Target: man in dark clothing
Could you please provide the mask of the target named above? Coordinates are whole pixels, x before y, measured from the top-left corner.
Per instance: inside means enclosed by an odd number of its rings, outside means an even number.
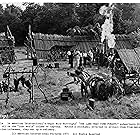
[[[70,60],[70,65],[72,69],[73,67],[73,63],[74,51],[71,51]]]
[[[87,64],[87,53],[85,51],[83,54],[83,64],[85,68]]]
[[[96,49],[95,58],[96,63],[98,67],[99,70],[99,53],[100,55],[99,49]]]
[[[102,68],[103,64],[103,55],[102,50],[99,55],[99,64]]]
[[[108,67],[109,63],[108,59],[107,54],[104,54],[104,59],[103,63],[106,68]]]
[[[81,53],[79,65],[81,67],[83,64],[82,65],[83,59],[82,53]]]

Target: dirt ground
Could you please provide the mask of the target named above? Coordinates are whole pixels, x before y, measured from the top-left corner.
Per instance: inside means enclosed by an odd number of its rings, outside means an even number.
[[[75,98],[75,100],[62,101],[60,98],[60,94],[65,86],[64,85],[69,82],[73,81],[73,78],[67,77],[67,71],[73,71],[74,69],[69,70],[68,61],[62,61],[58,63],[60,64],[60,68],[55,68],[51,69],[45,68],[45,72],[38,66],[38,71],[35,75],[38,81],[36,82],[34,78],[34,99],[33,103],[29,103],[29,94],[26,89],[20,86],[20,92],[10,92],[9,96],[9,100],[7,106],[5,104],[5,100],[8,93],[0,93],[0,116],[4,116],[9,119],[140,119],[140,97],[139,93],[130,95],[124,96],[118,99],[114,97],[111,98],[107,101],[95,101],[94,105],[94,109],[92,111],[87,105],[89,100],[81,98],[80,89],[79,85],[72,84],[68,87],[72,92]],[[16,49],[17,62],[15,64],[11,64],[11,69],[14,69],[16,71],[30,71],[32,67],[32,60],[23,60],[26,58],[26,54],[25,50],[21,49]],[[86,72],[87,71],[92,74],[97,72],[106,73],[110,72],[102,67],[99,71],[95,66],[91,68],[86,68]],[[3,78],[3,74],[6,69],[8,65],[3,65],[5,66],[0,66],[0,81],[4,80]],[[43,95],[39,88],[37,87],[37,83],[38,83],[45,94],[48,100],[47,104]],[[13,79],[16,76],[11,74],[10,85],[13,86]],[[26,74],[26,77],[31,77],[30,74]],[[17,74],[17,78],[21,76],[21,74]],[[44,65],[48,65],[48,62],[45,62]]]

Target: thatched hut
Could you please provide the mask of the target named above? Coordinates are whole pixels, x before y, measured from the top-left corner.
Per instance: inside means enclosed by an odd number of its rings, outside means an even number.
[[[58,60],[60,52],[66,52],[66,51],[71,49],[78,50],[83,52],[87,52],[89,50],[100,46],[100,42],[99,38],[88,36],[72,36],[74,37],[69,36],[55,35],[50,35],[46,34],[46,35],[38,33],[36,35],[35,33],[33,37],[34,39],[34,43],[37,56],[39,58],[47,59],[48,61],[53,60]],[[120,57],[128,70],[129,70],[133,67],[134,69],[138,71],[140,67],[140,53],[139,38],[139,34],[133,33],[132,34],[126,35],[115,35],[116,39],[115,49],[116,49]],[[54,59],[52,58],[56,57],[56,59]]]
[[[60,59],[59,54],[67,54],[65,53],[69,50],[78,50],[82,52],[86,52],[92,49],[97,47],[99,43],[99,40],[96,38],[92,38],[88,36],[77,36],[71,37],[71,36],[53,35],[46,35],[38,33],[34,35],[34,40],[35,48],[37,55],[38,58],[45,58],[49,60],[54,60],[50,57],[55,57],[55,56]],[[54,55],[51,54],[55,53],[54,54]]]

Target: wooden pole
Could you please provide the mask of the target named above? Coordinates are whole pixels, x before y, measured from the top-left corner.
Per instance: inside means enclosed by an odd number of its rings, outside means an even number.
[[[15,74],[22,73],[20,74],[27,73],[33,73],[29,71],[29,72],[22,71],[20,72],[16,72],[12,71],[14,72],[5,72],[5,74]]]
[[[122,70],[124,70],[124,74],[123,81],[124,81],[123,85],[124,91],[123,96],[126,92],[125,86],[126,82],[125,84],[126,76],[125,69]]]
[[[10,90],[9,92],[10,79],[10,74],[9,75],[8,73],[8,81],[7,93],[7,97],[5,103],[6,101],[6,106],[7,106],[9,99],[9,94]],[[10,67],[9,68],[8,72],[9,70],[9,73],[10,73]]]
[[[27,59],[29,59],[29,49],[27,45]]]
[[[32,78],[31,79],[32,83],[31,96],[31,103],[33,101],[33,97],[34,89],[34,83],[33,79],[34,75],[34,66],[32,66]]]

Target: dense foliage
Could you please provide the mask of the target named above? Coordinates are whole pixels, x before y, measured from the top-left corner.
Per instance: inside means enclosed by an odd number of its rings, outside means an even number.
[[[94,26],[98,22],[101,26],[104,22],[104,17],[98,13],[101,6],[105,5],[109,5],[108,4],[102,3],[45,3],[41,5],[34,3],[26,3],[28,2],[22,4],[27,7],[23,10],[13,4],[14,5],[8,5],[4,9],[1,3],[0,6],[0,32],[2,32],[6,30],[6,25],[10,25],[9,26],[12,32],[15,37],[17,46],[18,45],[22,45],[28,32],[28,27],[31,23],[33,32],[39,32],[47,34],[59,34],[66,35],[67,33],[66,31],[71,28],[78,27],[82,28],[90,25]],[[140,4],[128,3],[117,3],[116,5],[115,3],[114,14],[114,33],[116,34],[120,34],[132,32],[140,26]]]

